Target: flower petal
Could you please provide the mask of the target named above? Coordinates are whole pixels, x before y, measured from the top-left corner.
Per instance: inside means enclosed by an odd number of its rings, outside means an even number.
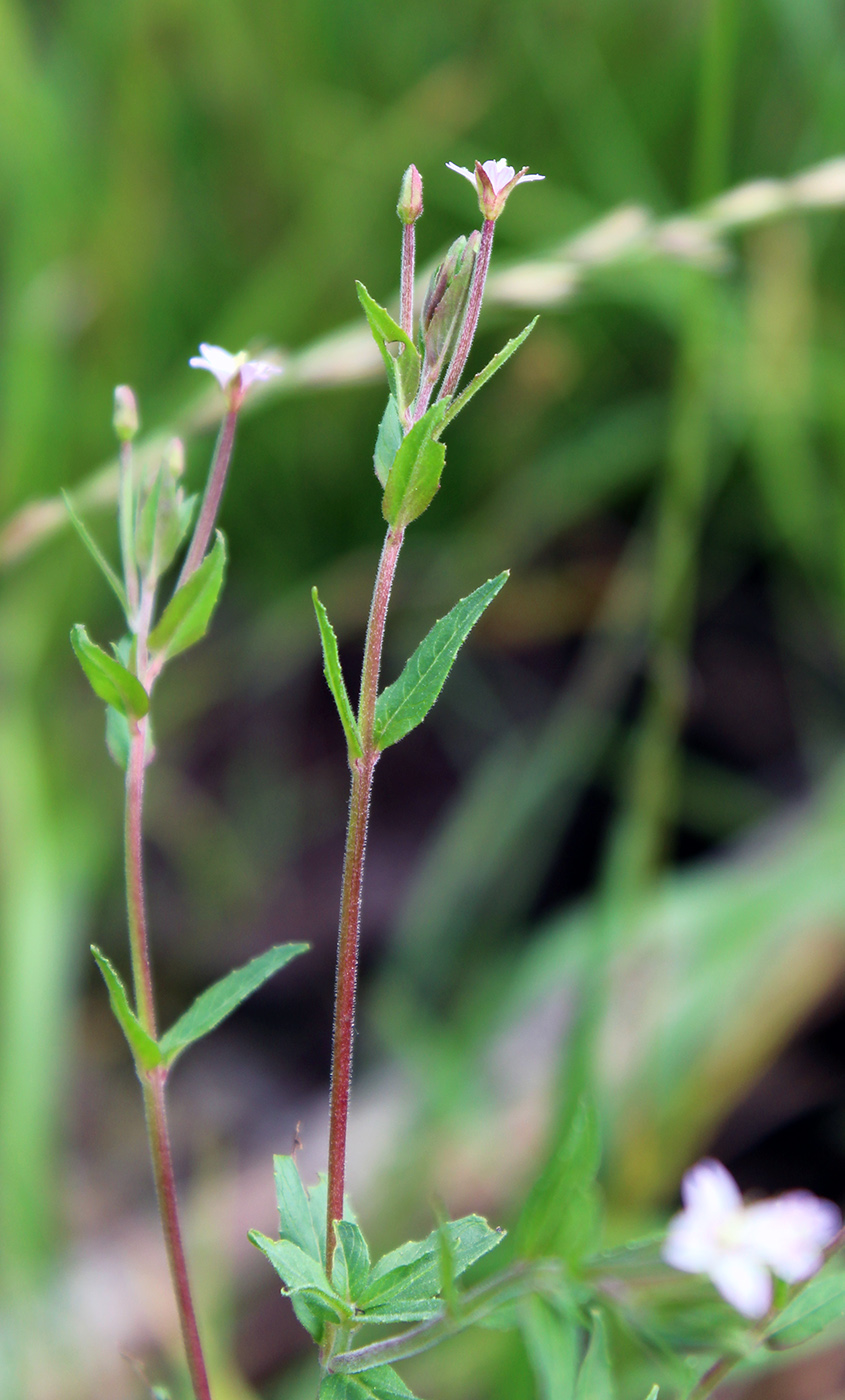
[[[663,1259],[674,1268],[687,1272],[698,1273],[708,1273],[721,1254],[716,1231],[711,1219],[693,1211],[685,1210],[673,1218],[669,1225],[667,1236],[661,1251]]]
[[[451,162],[446,162],[446,166],[454,172],[462,175],[476,188],[476,178],[474,172],[470,172],[467,168],[459,166]]]
[[[777,1276],[789,1283],[799,1282],[812,1276],[821,1266],[824,1260],[823,1250],[834,1240],[842,1225],[842,1217],[838,1208],[831,1202],[819,1199],[808,1191],[794,1191],[779,1197],[750,1206],[745,1213],[743,1225],[743,1238],[759,1259],[765,1262]]]
[[[752,1318],[762,1318],[771,1306],[773,1289],[771,1276],[765,1266],[748,1253],[739,1250],[721,1255],[708,1272],[714,1284],[723,1297],[744,1316]]]
[[[742,1196],[734,1179],[725,1167],[715,1159],[702,1159],[684,1175],[681,1188],[682,1199],[686,1210],[695,1212],[711,1219],[718,1219],[742,1209]]]
[[[241,380],[242,388],[245,392],[253,383],[265,381],[283,373],[282,368],[267,361],[254,360],[246,363],[241,370]]]

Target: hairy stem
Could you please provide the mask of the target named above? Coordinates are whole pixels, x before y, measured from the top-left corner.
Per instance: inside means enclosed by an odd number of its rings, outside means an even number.
[[[415,250],[415,227],[413,223],[403,224],[400,289],[400,326],[409,337],[413,339],[413,309]]]
[[[374,719],[387,609],[404,531],[390,528],[387,533],[375,583],[365,645],[358,718],[363,754],[352,762],[351,790],[340,907],[330,1102],[327,1223],[327,1267],[330,1274],[335,1242],[333,1224],[343,1216],[348,1112],[351,1075],[362,889],[367,830],[373,775],[379,752],[374,745]]]
[[[123,441],[120,446],[119,491],[118,516],[120,545],[127,602],[130,618],[134,619],[138,610],[139,600],[138,576],[134,550],[135,520],[135,494],[133,476],[133,455],[131,441]]]
[[[481,240],[473,272],[465,316],[451,361],[437,399],[450,398],[455,393],[467,360],[477,327],[492,250],[495,227],[495,221],[485,219],[482,227]]]
[[[230,405],[221,425],[206,487],[192,539],[178,581],[177,588],[182,586],[196,570],[202,561],[209,543],[219,509],[232,454],[241,396],[236,391],[230,400]]]

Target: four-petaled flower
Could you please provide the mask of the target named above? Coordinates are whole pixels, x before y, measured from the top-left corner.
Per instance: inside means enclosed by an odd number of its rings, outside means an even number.
[[[683,1211],[672,1218],[662,1253],[667,1263],[682,1271],[707,1274],[723,1297],[745,1317],[762,1318],[771,1306],[773,1293],[772,1274],[792,1285],[810,1278],[824,1263],[824,1249],[831,1244],[843,1224],[839,1209],[831,1202],[822,1200],[807,1191],[799,1190],[746,1206],[731,1174],[717,1160],[705,1159],[686,1172],[682,1184]]]
[[[451,162],[446,163],[448,168],[465,177],[477,190],[480,210],[485,219],[491,221],[496,220],[503,209],[510,193],[519,183],[544,179],[544,175],[528,173],[528,166],[517,172],[503,159],[475,162],[474,173]]]
[[[264,360],[249,360],[247,351],[232,354],[220,347],[203,343],[199,346],[201,354],[190,358],[189,366],[206,370],[213,374],[224,392],[228,390],[240,401],[249,388],[255,383],[263,381],[282,373],[281,367]]]

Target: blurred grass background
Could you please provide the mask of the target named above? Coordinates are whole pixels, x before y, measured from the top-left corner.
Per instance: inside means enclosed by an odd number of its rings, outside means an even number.
[[[806,1186],[840,1197],[845,1148],[842,976],[845,957],[845,295],[843,215],[789,206],[719,239],[678,224],[647,250],[612,225],[617,249],[560,298],[548,293],[563,244],[619,207],[644,206],[664,221],[754,177],[785,178],[845,152],[845,14],[836,0],[473,0],[385,5],[373,0],[62,0],[0,0],[0,517],[19,531],[22,506],[84,482],[109,458],[112,385],[133,384],[150,434],[188,427],[190,478],[200,481],[211,445],[208,400],[186,363],[199,340],[303,349],[356,320],[355,276],[383,301],[398,288],[397,184],[412,159],[426,179],[419,255],[431,260],[477,217],[470,190],[443,165],[502,155],[547,177],[515,195],[497,231],[495,265],[536,269],[488,306],[475,363],[543,308],[533,338],[452,430],[443,491],[406,546],[388,641],[388,671],[455,597],[506,565],[513,577],[426,726],[380,766],[367,878],[356,1171],[361,1211],[385,1244],[426,1222],[430,1195],[514,1221],[568,1082],[557,1070],[574,1019],[594,1035],[612,1232],[651,1226],[695,1153],[716,1145],[748,1187]],[[315,948],[200,1050],[173,1081],[175,1132],[222,1396],[311,1394],[300,1335],[243,1239],[247,1225],[271,1228],[270,1151],[288,1149],[301,1118],[319,1164],[346,775],[341,742],[322,682],[308,588],[318,581],[354,675],[382,526],[370,452],[385,393],[363,337],[316,353],[243,421],[223,514],[233,562],[213,637],[161,686],[149,811],[152,923],[165,1021],[210,979],[273,941],[309,937]],[[133,1077],[85,951],[92,938],[123,960],[119,782],[66,636],[79,619],[103,642],[119,628],[112,602],[76,543],[62,534],[4,555],[0,597],[0,1367],[3,1396],[66,1400],[145,1393],[124,1349],[156,1375],[177,1366]],[[533,1395],[526,1353],[507,1334],[481,1333],[417,1368],[423,1394]],[[842,1360],[811,1382],[820,1398],[842,1384]],[[109,512],[90,512],[92,526],[111,539]],[[652,1383],[630,1364],[633,1397]]]

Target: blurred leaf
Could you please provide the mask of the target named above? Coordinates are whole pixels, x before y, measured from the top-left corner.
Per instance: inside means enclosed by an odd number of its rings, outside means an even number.
[[[111,963],[93,944],[91,951],[106,983],[112,1010],[125,1035],[139,1072],[155,1069],[164,1063],[163,1056],[157,1043],[144,1029],[130,1006],[126,991],[121,979]]]
[[[109,563],[102,551],[75,510],[67,493],[63,490],[61,494],[69,517],[80,539],[109,584],[118,600],[125,616],[129,610],[124,587],[116,572]]]
[[[108,751],[115,763],[125,772],[128,766],[131,739],[128,722],[125,715],[110,704],[106,708],[106,743]]]
[[[372,1269],[368,1284],[357,1300],[358,1307],[368,1320],[390,1322],[421,1320],[433,1316],[442,1305],[438,1295],[441,1279],[441,1229],[437,1228],[424,1241],[410,1241],[382,1257]],[[451,1248],[455,1278],[459,1277],[469,1266],[499,1244],[504,1237],[504,1231],[492,1229],[480,1216],[468,1216],[456,1221],[445,1222],[444,1227]]]
[[[121,713],[133,719],[143,717],[149,711],[149,697],[138,679],[133,675],[117,660],[111,657],[90,639],[84,626],[78,623],[71,629],[71,641],[78,660],[96,695]]]
[[[384,517],[393,528],[404,528],[424,512],[437,492],[445,461],[445,446],[435,441],[434,436],[442,424],[447,406],[444,400],[431,406],[409,430],[401,442],[390,470],[385,488],[382,508]]]
[[[518,1312],[519,1323],[536,1382],[538,1400],[573,1400],[579,1361],[579,1329],[573,1319],[564,1316],[544,1298],[532,1297],[522,1303]]]
[[[320,1264],[325,1265],[326,1256],[325,1237],[325,1217],[322,1218],[322,1229],[315,1216],[308,1195],[302,1181],[294,1158],[289,1155],[275,1155],[274,1160],[275,1188],[279,1215],[280,1235],[302,1249]]]
[[[395,397],[391,393],[379,426],[374,455],[374,467],[376,475],[382,487],[386,487],[390,472],[402,442],[404,434]]]
[[[588,1096],[580,1096],[564,1115],[546,1164],[530,1191],[520,1222],[517,1236],[521,1250],[533,1256],[546,1253],[558,1253],[570,1263],[577,1264],[595,1247],[599,1223],[599,1207],[594,1183],[600,1160],[600,1142],[598,1116],[594,1105]]]
[[[497,577],[488,581],[455,605],[445,617],[439,620],[409,659],[398,679],[380,694],[376,706],[374,740],[377,747],[383,749],[397,742],[422,721],[437,699],[459,650],[472,628],[503,586],[509,575],[505,570]]]
[[[266,981],[295,957],[308,950],[310,945],[302,942],[274,946],[242,967],[230,973],[199,995],[192,1005],[160,1039],[159,1047],[169,1067],[185,1048],[213,1030]]]
[[[336,636],[315,585],[311,594],[320,632],[324,664],[324,675],[335,702],[347,741],[350,757],[360,757],[363,751],[358,725],[347,693],[340,662]]]
[[[392,392],[401,415],[412,402],[419,386],[421,361],[419,352],[413,342],[383,307],[374,301],[361,282],[355,282],[358,296],[385,364]],[[400,347],[395,356],[390,349],[391,344]]]
[[[825,1273],[811,1280],[774,1320],[765,1338],[766,1344],[771,1349],[779,1350],[797,1346],[822,1332],[829,1324],[845,1316],[845,1274],[838,1271],[833,1274]]]
[[[535,317],[518,335],[510,340],[466,386],[450,404],[438,432],[442,432],[454,419],[474,396],[510,358],[521,346],[536,326],[539,317]]]
[[[415,1400],[414,1395],[390,1366],[377,1366],[369,1370],[353,1375],[334,1374],[324,1377],[320,1385],[318,1400]]]
[[[162,654],[169,659],[198,642],[205,635],[221,590],[226,559],[226,549],[224,537],[218,529],[213,548],[196,570],[173,596],[149,637],[150,652]]]
[[[594,1311],[592,1315],[592,1332],[586,1355],[579,1371],[575,1391],[575,1400],[615,1400],[616,1391],[613,1380],[608,1353],[604,1324],[601,1314]]]

